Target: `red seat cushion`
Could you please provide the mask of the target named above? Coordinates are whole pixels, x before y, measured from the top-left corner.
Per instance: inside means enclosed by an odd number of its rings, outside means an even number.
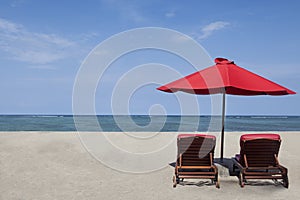
[[[196,136],[200,137],[209,138],[215,139],[217,138],[213,135],[199,134],[179,134],[178,137],[179,138],[195,137],[198,137]]]
[[[257,139],[267,139],[276,140],[280,140],[280,135],[278,134],[270,134],[267,133],[263,134],[245,134],[240,137],[240,140],[243,141]]]

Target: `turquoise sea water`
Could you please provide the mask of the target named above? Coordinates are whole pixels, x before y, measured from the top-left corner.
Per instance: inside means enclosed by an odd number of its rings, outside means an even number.
[[[150,131],[148,132],[159,131],[163,132],[184,131],[190,132],[199,131],[220,131],[221,117],[202,116],[153,116],[143,115],[121,116],[113,116],[109,115],[99,116],[79,116],[76,121],[77,125],[74,122],[74,116],[70,115],[0,115],[0,131],[74,131],[78,130],[85,131],[105,131],[110,132],[133,131]],[[300,116],[227,116],[225,120],[225,131],[300,131]],[[98,124],[91,120],[96,118]]]

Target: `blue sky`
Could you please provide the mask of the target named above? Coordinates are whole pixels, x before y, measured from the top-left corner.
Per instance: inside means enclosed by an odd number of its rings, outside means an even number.
[[[251,1],[185,1],[174,0],[170,1],[89,0],[85,1],[72,1],[2,0],[0,4],[0,88],[1,92],[0,107],[0,114],[72,114],[72,94],[75,78],[81,64],[90,51],[101,42],[115,34],[135,28],[150,27],[159,27],[173,29],[189,36],[201,44],[212,58],[219,57],[224,57],[234,61],[238,65],[272,80],[299,93],[300,89],[299,51],[300,47],[300,2],[291,0],[285,1],[261,1],[257,0]],[[249,97],[227,96],[227,114],[288,115],[300,115],[299,94],[281,97]],[[122,57],[105,75],[107,79],[112,79],[116,81],[127,71],[138,65],[154,62],[163,64],[180,71],[184,76],[194,72],[193,68],[180,58],[163,52],[149,50],[133,53]],[[180,114],[180,110],[172,94],[165,94],[156,90],[157,85],[153,84],[136,91],[129,101],[129,114],[147,114],[152,105],[160,104],[164,106],[167,114]],[[108,114],[112,113],[110,105],[111,90],[116,82],[108,82],[97,89],[95,99],[101,103],[95,105],[98,114]],[[200,114],[210,114],[210,97],[199,96]]]

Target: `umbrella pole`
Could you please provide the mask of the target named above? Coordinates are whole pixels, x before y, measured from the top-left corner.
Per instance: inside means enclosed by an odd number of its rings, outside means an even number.
[[[221,154],[220,159],[221,157],[221,162],[223,161],[223,157],[224,145],[224,128],[225,124],[224,126],[225,122],[225,92],[223,92],[223,98],[222,113],[222,123],[221,138]]]

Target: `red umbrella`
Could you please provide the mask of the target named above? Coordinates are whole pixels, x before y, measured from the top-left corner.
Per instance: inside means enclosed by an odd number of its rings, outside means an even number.
[[[295,92],[273,82],[256,74],[255,74],[236,65],[235,65],[233,61],[230,61],[224,58],[216,58],[215,61],[216,65],[207,68],[177,80],[156,89],[166,92],[173,93],[179,91],[195,94],[207,95],[220,93],[223,94],[222,124],[221,141],[221,161],[223,158],[224,132],[225,103],[225,94],[240,95],[248,96],[255,95],[281,95],[296,94]]]

